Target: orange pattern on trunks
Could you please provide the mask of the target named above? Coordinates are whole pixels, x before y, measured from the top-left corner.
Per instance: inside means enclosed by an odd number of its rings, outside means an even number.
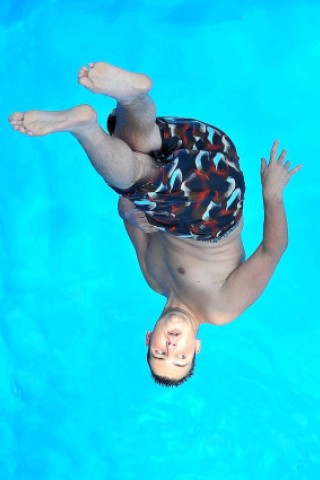
[[[142,184],[136,184],[126,191],[112,187],[116,191],[132,201],[135,205],[145,213],[150,224],[156,226],[161,231],[177,236],[203,241],[215,242],[230,233],[237,225],[241,217],[245,190],[244,177],[239,165],[239,159],[234,144],[226,134],[216,127],[196,120],[176,117],[158,117],[156,121],[162,137],[162,146],[160,150],[152,152],[155,160],[162,165],[157,176]]]

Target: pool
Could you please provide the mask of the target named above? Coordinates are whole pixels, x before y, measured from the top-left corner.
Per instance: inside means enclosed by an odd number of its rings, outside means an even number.
[[[2,99],[1,117],[3,156],[0,166],[1,183],[0,196],[0,476],[5,480],[134,480],[139,479],[202,480],[317,480],[320,474],[319,369],[318,267],[317,239],[320,231],[315,210],[320,194],[320,178],[317,171],[310,172],[312,162],[317,160],[316,140],[319,129],[319,50],[320,6],[310,1],[242,1],[209,2],[199,7],[186,0],[94,1],[5,1],[0,5],[0,36]],[[279,138],[293,164],[303,163],[303,169],[288,185],[285,196],[290,230],[290,245],[263,297],[238,320],[222,328],[203,326],[200,333],[203,345],[194,377],[178,389],[163,389],[153,383],[146,367],[144,337],[163,307],[163,299],[150,290],[144,280],[116,209],[117,197],[94,172],[80,146],[65,133],[39,138],[27,138],[12,131],[6,120],[12,111],[34,109],[56,110],[82,103],[94,105],[102,125],[113,106],[112,100],[91,94],[76,83],[79,66],[102,59],[133,71],[147,72],[154,80],[153,94],[160,115],[177,115],[202,119],[225,130],[237,145],[247,183],[244,242],[249,256],[261,241],[263,215],[259,172],[261,156],[267,155],[273,140]]]

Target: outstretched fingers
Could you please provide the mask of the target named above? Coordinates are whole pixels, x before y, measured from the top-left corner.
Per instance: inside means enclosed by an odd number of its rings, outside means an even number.
[[[264,158],[262,158],[261,161],[261,165],[260,172],[261,176],[263,175],[267,167],[267,160]]]
[[[300,164],[290,170],[290,161],[286,160],[287,151],[286,149],[282,150],[279,157],[277,162],[277,150],[279,145],[279,141],[275,140],[273,143],[271,150],[270,159],[270,164],[276,165],[277,164],[283,167],[287,171],[290,176],[292,176],[299,171],[302,167],[302,165]]]
[[[287,150],[285,149],[283,150],[282,151],[279,157],[278,162],[279,165],[282,165],[284,161],[287,154]],[[288,163],[287,161],[286,163]]]
[[[286,170],[287,170],[290,175],[293,175],[299,171],[302,167],[302,165],[300,164],[294,168],[290,170],[290,163],[286,158],[287,154],[287,150],[283,149],[280,154],[278,160],[277,159],[277,152],[279,144],[279,140],[275,140],[273,143],[270,154],[270,165],[277,165],[277,164],[281,166]],[[263,159],[262,169],[264,171],[267,165],[267,163],[265,159]]]
[[[275,140],[272,145],[271,151],[270,154],[270,165],[274,165],[277,163],[280,165],[282,165],[284,161],[287,154],[287,150],[285,149],[282,150],[277,161],[277,153],[279,145],[279,140]]]
[[[284,169],[288,170],[289,171],[290,166],[290,162],[287,160],[283,165]]]
[[[276,163],[277,150],[279,145],[279,140],[275,140],[272,145],[271,151],[270,154],[270,165]]]
[[[269,165],[264,157],[262,158],[261,167],[261,176],[264,200],[272,201],[282,199],[283,191],[293,175],[299,171],[302,166],[300,165],[290,169],[290,161],[286,159],[287,151],[283,149],[278,157],[277,151],[279,143],[276,139],[273,143],[270,154],[270,160]]]
[[[289,176],[290,174],[290,177],[297,173],[302,167],[302,164],[300,164],[298,165],[292,169],[290,170],[288,170]]]

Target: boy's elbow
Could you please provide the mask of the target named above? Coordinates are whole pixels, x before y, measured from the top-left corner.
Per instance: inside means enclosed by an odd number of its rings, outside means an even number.
[[[288,246],[288,240],[287,238],[280,241],[274,242],[263,242],[262,245],[262,249],[263,253],[269,256],[280,259],[281,257],[284,253]]]

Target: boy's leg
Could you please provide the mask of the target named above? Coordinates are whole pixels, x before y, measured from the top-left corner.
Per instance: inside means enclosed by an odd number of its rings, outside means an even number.
[[[152,85],[150,78],[145,75],[129,72],[104,62],[98,62],[82,68],[79,73],[79,82],[84,86],[94,92],[104,94],[113,98],[117,101],[117,106],[115,111],[116,121],[116,125],[114,136],[124,141],[135,151],[149,154],[148,153],[161,147],[161,137],[158,127],[155,122],[156,118],[156,110],[155,105],[148,93]]]
[[[68,110],[55,112],[31,111],[23,113],[19,112],[14,113],[9,119],[14,129],[31,136],[40,136],[55,132],[68,131],[80,142],[87,154],[93,166],[108,184],[123,189],[129,188],[133,184],[141,180],[147,179],[155,175],[157,167],[152,157],[141,153],[135,153],[125,142],[118,138],[111,137],[104,132],[97,123],[97,118],[96,113],[89,105],[82,105]]]

